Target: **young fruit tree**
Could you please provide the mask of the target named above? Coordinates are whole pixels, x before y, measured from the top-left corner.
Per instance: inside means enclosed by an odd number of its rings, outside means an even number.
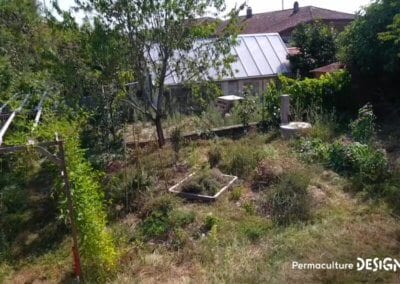
[[[155,124],[159,146],[163,146],[165,141],[162,123],[162,119],[166,117],[165,100],[169,90],[165,85],[165,81],[168,76],[173,76],[182,84],[195,86],[198,91],[199,86],[210,85],[206,81],[211,82],[220,76],[233,73],[229,65],[234,61],[234,57],[231,53],[231,46],[236,44],[236,36],[238,32],[238,14],[244,5],[237,9],[232,9],[227,15],[228,20],[224,24],[219,20],[205,16],[209,15],[216,16],[224,13],[226,9],[224,1],[220,0],[152,0],[148,1],[136,0],[81,0],[76,2],[83,9],[90,10],[102,19],[110,28],[116,30],[127,37],[130,47],[130,54],[128,60],[133,61],[135,81],[141,92],[129,98],[129,103],[136,109],[141,112]]]

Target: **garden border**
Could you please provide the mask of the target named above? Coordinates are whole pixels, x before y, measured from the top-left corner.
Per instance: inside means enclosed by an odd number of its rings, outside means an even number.
[[[191,177],[197,173],[193,172],[187,176],[177,183],[168,189],[169,192],[188,199],[197,199],[205,201],[214,201],[225,191],[230,187],[231,187],[233,183],[237,180],[238,180],[238,177],[233,175],[221,174],[225,177],[229,177],[232,179],[213,196],[204,195],[191,193],[188,193],[175,190],[177,188],[184,182]]]

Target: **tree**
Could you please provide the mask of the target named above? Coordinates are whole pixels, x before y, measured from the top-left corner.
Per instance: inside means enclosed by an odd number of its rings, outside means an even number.
[[[109,27],[114,29],[128,38],[130,53],[127,59],[134,63],[134,72],[135,80],[142,91],[142,98],[137,96],[128,101],[133,107],[141,112],[154,122],[157,132],[159,147],[163,146],[165,142],[162,125],[162,119],[166,116],[165,107],[165,96],[168,91],[165,86],[165,79],[172,74],[184,83],[192,82],[198,84],[209,78],[208,72],[212,66],[217,74],[221,75],[230,72],[230,64],[234,59],[229,49],[235,42],[238,29],[238,15],[239,9],[233,9],[229,14],[229,23],[221,29],[219,21],[203,21],[198,18],[203,17],[211,9],[215,10],[216,15],[225,11],[224,1],[218,0],[198,0],[194,1],[180,0],[168,0],[148,1],[134,0],[130,1],[120,0],[89,0],[85,1],[76,1],[82,9],[95,11]]]
[[[302,24],[295,29],[292,34],[292,45],[298,47],[300,52],[296,55],[288,56],[294,73],[299,73],[304,76],[308,75],[310,70],[332,63],[336,61],[336,47],[335,43],[336,33],[327,25],[319,21],[306,24]]]
[[[371,99],[383,99],[382,94],[397,93],[398,87],[398,75],[400,71],[400,57],[398,56],[400,52],[399,38],[400,16],[400,1],[396,0],[382,0],[372,3],[361,12],[358,15],[356,19],[339,37],[339,59],[348,66],[358,86],[362,87],[362,96],[365,97],[367,93],[372,95]],[[371,92],[380,93],[379,97]]]

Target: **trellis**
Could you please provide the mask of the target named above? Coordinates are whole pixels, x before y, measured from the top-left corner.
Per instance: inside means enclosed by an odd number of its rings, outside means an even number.
[[[74,271],[77,280],[80,281],[82,279],[82,275],[79,250],[78,245],[77,228],[75,220],[75,212],[65,159],[64,142],[58,138],[57,132],[55,135],[55,140],[38,143],[32,139],[29,139],[25,145],[3,145],[5,135],[7,134],[15,118],[22,112],[32,96],[31,94],[27,94],[23,95],[19,94],[14,94],[11,98],[4,103],[0,108],[0,120],[5,122],[1,125],[0,134],[0,155],[8,153],[20,152],[29,148],[34,149],[41,154],[46,157],[59,167],[60,174],[64,182],[64,187],[66,196],[72,235],[73,243],[72,251],[73,255]],[[45,100],[48,95],[45,91],[41,96],[40,101],[32,112],[35,114],[32,124],[32,130],[38,127],[43,111],[43,105]],[[11,103],[18,103],[18,98],[22,97],[22,100],[17,108],[9,112],[3,112]],[[49,147],[58,147],[58,155],[53,154],[49,151]]]

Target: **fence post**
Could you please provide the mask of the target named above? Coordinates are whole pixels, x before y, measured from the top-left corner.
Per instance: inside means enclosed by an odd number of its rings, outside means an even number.
[[[286,94],[280,96],[280,112],[281,124],[287,124],[289,123],[290,107],[290,96]]]

